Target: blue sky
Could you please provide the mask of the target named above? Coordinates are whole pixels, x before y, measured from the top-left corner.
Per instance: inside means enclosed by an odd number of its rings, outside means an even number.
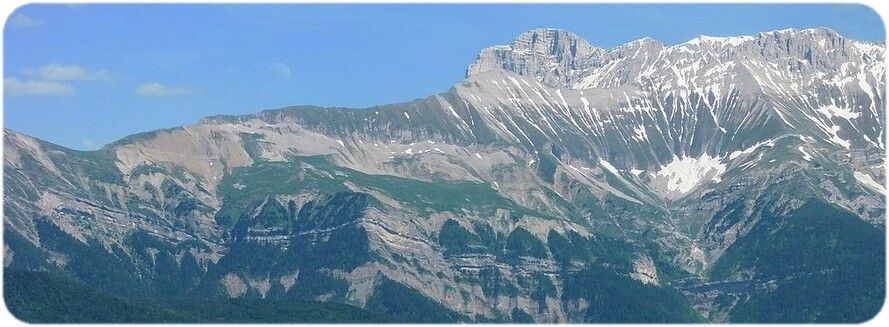
[[[881,19],[872,9],[857,5],[240,5],[28,5],[15,11],[5,24],[4,126],[75,149],[92,149],[136,132],[183,125],[213,114],[242,114],[297,104],[356,107],[402,102],[444,91],[462,79],[466,67],[483,47],[506,43],[523,31],[539,27],[566,28],[603,47],[612,47],[647,35],[669,44],[680,43],[701,34],[718,36],[750,34],[777,29],[825,26],[851,38],[883,42],[886,34]]]

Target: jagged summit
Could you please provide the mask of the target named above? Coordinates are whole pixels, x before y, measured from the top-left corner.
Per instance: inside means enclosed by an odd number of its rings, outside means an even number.
[[[542,28],[525,32],[519,35],[512,44],[513,49],[528,50],[532,50],[556,56],[574,56],[581,55],[594,47],[586,40],[574,33],[563,29],[546,28]]]
[[[651,37],[645,36],[646,37],[639,38],[614,48],[628,47],[647,46],[660,46],[664,48],[665,44]]]
[[[520,34],[508,45],[495,45],[481,51],[480,55],[489,49],[511,50],[519,52],[534,51],[543,54],[558,56],[568,54],[581,56],[588,52],[580,51],[575,53],[570,51],[575,44],[578,50],[588,49],[613,50],[640,43],[647,44],[659,44],[665,46],[670,46],[651,37],[647,36],[618,45],[610,49],[604,49],[593,44],[579,35],[566,29],[554,28],[537,28]],[[685,44],[695,44],[705,42],[712,42],[746,40],[768,37],[795,37],[799,35],[805,35],[817,38],[844,38],[843,36],[831,28],[821,26],[812,28],[798,29],[792,28],[762,32],[748,35],[728,36],[718,36],[702,34],[686,41],[671,46],[677,46]]]
[[[509,45],[496,46],[488,47],[480,52],[476,61],[467,68],[466,77],[495,69],[504,69],[524,75],[533,75],[542,76],[548,84],[562,84],[575,80],[574,72],[580,67],[585,67],[588,60],[604,53],[603,49],[591,45],[588,41],[569,31],[558,29],[543,28],[529,31],[521,34]]]
[[[648,36],[607,49],[597,47],[580,36],[567,30],[546,28],[536,29],[522,33],[510,44],[493,46],[482,50],[474,63],[469,65],[466,73],[467,77],[491,70],[501,69],[525,76],[534,76],[539,81],[550,86],[569,88],[609,87],[631,82],[637,82],[639,77],[659,64],[669,66],[703,59],[702,66],[713,62],[770,61],[792,59],[814,65],[817,70],[823,73],[838,69],[841,63],[860,60],[863,55],[866,61],[879,60],[884,45],[845,38],[835,31],[825,27],[803,29],[786,29],[739,36],[717,36],[701,35],[684,42],[669,46]],[[601,80],[602,75],[613,75],[616,71],[622,71],[616,80]]]
[[[701,34],[694,38],[676,45],[689,44],[712,43],[728,43],[737,45],[743,42],[750,41],[767,37],[796,37],[802,35],[819,38],[843,38],[840,34],[830,28],[824,27],[814,27],[816,28],[798,29],[789,28],[787,29],[768,31],[750,35],[728,36],[717,36]]]

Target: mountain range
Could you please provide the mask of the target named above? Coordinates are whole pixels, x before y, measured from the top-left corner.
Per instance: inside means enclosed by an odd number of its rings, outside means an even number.
[[[131,135],[95,151],[75,151],[8,129],[4,130],[4,271],[42,271],[120,298],[196,300],[213,299],[289,300],[344,303],[395,320],[413,322],[858,322],[874,317],[885,297],[885,45],[846,38],[827,28],[781,30],[736,37],[702,36],[671,46],[646,37],[609,49],[601,48],[566,30],[544,28],[521,33],[509,44],[484,48],[466,70],[466,78],[445,92],[403,103],[356,109],[297,106],[238,116],[211,116],[191,125]]]

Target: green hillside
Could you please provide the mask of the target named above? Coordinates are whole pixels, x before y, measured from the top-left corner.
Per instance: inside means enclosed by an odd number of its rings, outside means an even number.
[[[4,275],[4,297],[7,308],[18,319],[30,323],[256,323],[371,323],[392,322],[390,318],[340,303],[327,303],[308,301],[245,299],[178,300],[142,299],[127,299],[114,296],[61,277],[43,272],[20,270],[5,270]]]

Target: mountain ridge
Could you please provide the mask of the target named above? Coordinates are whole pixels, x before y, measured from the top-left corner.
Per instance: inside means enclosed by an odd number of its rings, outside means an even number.
[[[466,70],[474,73],[445,92],[397,104],[354,109],[295,106],[245,115],[214,115],[189,125],[131,135],[92,152],[74,151],[6,129],[4,164],[7,267],[67,271],[91,286],[104,286],[91,275],[97,265],[120,274],[122,282],[153,295],[284,298],[331,301],[411,316],[410,304],[378,298],[373,294],[401,294],[442,312],[441,319],[514,320],[527,316],[538,322],[586,322],[637,319],[655,321],[736,320],[734,308],[767,316],[770,284],[795,291],[811,280],[834,279],[837,261],[823,261],[782,271],[745,259],[762,255],[776,258],[761,229],[792,225],[822,203],[859,230],[884,230],[885,196],[884,179],[884,66],[873,57],[884,49],[864,47],[827,30],[765,32],[760,41],[701,38],[666,49],[649,39],[601,52],[567,31],[533,30],[520,35],[517,43],[537,50],[516,52],[497,46]],[[588,305],[596,298],[613,297],[644,307],[633,295],[612,293],[624,287],[661,299],[670,306],[630,312]],[[870,232],[834,234],[819,228],[822,237],[840,245],[884,243]],[[853,255],[846,264],[873,275],[871,264]],[[871,295],[837,294],[846,301],[873,301]],[[778,234],[790,243],[802,231]],[[603,284],[601,289],[582,288],[591,281]],[[828,303],[806,303],[819,309]]]

